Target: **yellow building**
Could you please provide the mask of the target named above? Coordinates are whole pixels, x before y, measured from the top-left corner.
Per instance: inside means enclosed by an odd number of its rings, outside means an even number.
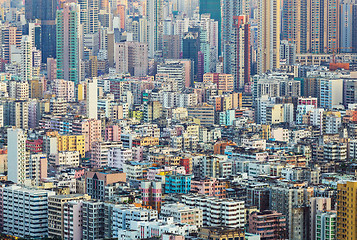
[[[59,135],[58,138],[58,151],[78,151],[82,158],[83,157],[85,156],[85,139],[84,135]]]
[[[77,100],[79,101],[84,100],[84,91],[83,84],[78,84],[77,87]]]
[[[57,137],[58,145],[58,150],[59,152],[66,151],[78,151],[81,157],[85,157],[85,136],[83,135],[61,135],[57,133],[59,132],[47,132],[46,135],[48,136]]]
[[[245,233],[244,229],[237,228],[221,227],[203,227],[205,228],[200,228],[198,233],[198,237],[204,239],[224,240],[229,239],[244,239],[245,237]]]
[[[142,120],[143,118],[143,112],[141,111],[133,111],[132,114],[132,118],[139,120]]]
[[[344,183],[339,183],[337,186],[337,232],[336,239],[346,239],[351,240],[357,239],[357,181],[348,181]]]

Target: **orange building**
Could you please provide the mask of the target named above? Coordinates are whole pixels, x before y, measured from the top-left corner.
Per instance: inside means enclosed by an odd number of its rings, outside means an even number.
[[[235,146],[236,144],[234,142],[230,141],[220,141],[216,143],[215,142],[214,149],[214,154],[224,154],[224,152],[227,146]]]

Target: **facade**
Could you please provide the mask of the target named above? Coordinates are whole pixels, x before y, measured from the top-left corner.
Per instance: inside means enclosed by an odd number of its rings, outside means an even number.
[[[258,54],[257,59],[258,69],[258,73],[264,73],[269,70],[280,67],[280,24],[281,18],[280,1],[276,0],[270,1],[260,0],[258,4],[259,13],[258,34]]]
[[[322,0],[324,1],[308,0],[301,1],[295,0],[289,0],[283,2],[283,18],[282,23],[283,39],[288,40],[288,42],[296,45],[296,50],[298,54],[303,53],[314,53],[333,52],[341,46],[339,42],[340,34],[339,1],[335,0]]]
[[[319,98],[320,102],[320,107],[323,108],[328,109],[332,109],[333,106],[343,104],[343,80],[341,79],[321,79],[320,82],[320,94]]]
[[[216,197],[210,197],[203,195],[183,195],[182,199],[182,203],[190,207],[198,208],[202,210],[203,214],[203,225],[215,227],[222,226],[230,228],[243,228],[245,220],[244,217],[244,202],[230,199],[220,199]]]
[[[213,125],[214,123],[214,106],[204,103],[205,104],[200,104],[196,106],[192,107],[188,107],[188,116],[190,117],[199,119],[201,125]]]
[[[39,190],[26,189],[19,186],[11,186],[2,188],[2,194],[3,220],[3,229],[2,233],[16,237],[23,238],[35,238],[35,239],[48,237],[48,225],[47,221],[48,217],[48,198],[55,195],[54,192]]]
[[[183,204],[175,203],[177,204],[167,204],[163,205],[161,211],[160,215],[166,217],[173,217],[174,222],[184,224],[195,225],[198,227],[202,227],[203,223],[203,217],[202,210],[201,210],[197,208],[191,208]]]
[[[337,183],[337,214],[336,235],[336,239],[356,239],[356,227],[357,227],[356,223],[357,219],[355,213],[357,208],[355,200],[356,198],[357,181],[349,181],[345,182]]]
[[[65,229],[64,217],[65,211],[65,207],[66,203],[73,201],[85,200],[89,200],[91,196],[79,194],[71,194],[69,195],[58,195],[49,197],[48,202],[48,233],[49,237],[54,238],[59,238],[64,239],[65,235],[66,232],[67,234],[67,229]]]
[[[83,231],[82,226],[82,206],[83,204],[81,200],[77,201],[70,201],[65,203],[63,209],[64,225],[64,229],[67,229],[64,233],[64,238],[62,239],[71,240],[69,239],[77,240],[81,240],[83,236],[82,231]],[[81,224],[76,224],[79,223]]]
[[[80,20],[80,9],[79,5],[72,3],[64,4],[64,8],[57,11],[56,24],[56,38],[57,74],[57,78],[62,79],[76,83],[80,82],[79,81],[79,50],[80,32],[79,28]]]
[[[29,174],[28,155],[26,151],[26,140],[27,136],[25,132],[21,129],[9,128],[7,132],[8,134],[8,146],[10,146],[8,149],[8,180],[18,184],[25,184],[29,178]]]
[[[117,172],[111,171],[100,170],[96,171],[88,171],[85,173],[86,185],[86,193],[93,199],[105,200],[105,186],[118,182],[126,182],[126,174],[124,173]]]
[[[261,239],[278,239],[282,237],[286,238],[286,219],[284,215],[275,211],[271,211],[265,210],[267,211],[259,212],[255,212],[249,215],[249,232],[252,233],[260,235]]]
[[[30,36],[23,36],[21,42],[21,80],[24,81],[28,81],[32,80],[33,76],[33,56],[32,49],[33,51],[32,41]]]
[[[165,176],[165,192],[166,194],[175,193],[181,193],[185,194],[189,193],[189,192],[191,188],[191,183],[192,175],[191,175],[170,174]]]
[[[117,43],[115,47],[116,49],[115,53],[116,73],[128,73],[132,76],[142,77],[147,75],[148,71],[148,44],[139,42],[126,42],[122,43]]]
[[[143,206],[150,207],[155,210],[159,212],[161,211],[162,193],[162,183],[160,182],[147,181],[143,181],[142,180],[140,190],[141,188],[142,202]]]
[[[242,15],[240,16],[233,16],[233,31],[234,33],[233,46],[232,58],[229,63],[232,73],[234,77],[234,89],[239,90],[249,91],[250,89],[251,61],[251,38],[250,25],[248,22],[248,15]]]
[[[336,221],[337,223],[337,215],[335,211],[318,211],[316,217],[316,234],[313,239],[319,240],[336,239],[337,226]]]
[[[148,42],[148,50],[149,56],[150,58],[154,58],[156,56],[161,56],[162,52],[163,30],[163,1],[161,0],[149,0],[146,5],[146,15],[148,27],[148,32],[147,30],[148,38],[147,36]]]

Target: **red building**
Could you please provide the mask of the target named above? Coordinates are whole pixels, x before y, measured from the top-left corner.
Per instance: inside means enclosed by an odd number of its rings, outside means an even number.
[[[39,153],[43,151],[43,140],[41,139],[35,139],[33,140],[26,140],[26,150],[31,152],[32,153]]]
[[[192,172],[192,159],[190,158],[186,158],[184,159],[180,159],[180,166],[183,166],[185,168],[186,174],[191,174]]]

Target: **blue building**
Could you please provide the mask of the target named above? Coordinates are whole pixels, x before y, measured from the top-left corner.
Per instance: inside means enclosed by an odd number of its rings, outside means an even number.
[[[170,174],[165,176],[165,192],[166,194],[171,193],[183,193],[185,194],[189,192],[191,188],[191,183],[192,175],[171,174]]]

